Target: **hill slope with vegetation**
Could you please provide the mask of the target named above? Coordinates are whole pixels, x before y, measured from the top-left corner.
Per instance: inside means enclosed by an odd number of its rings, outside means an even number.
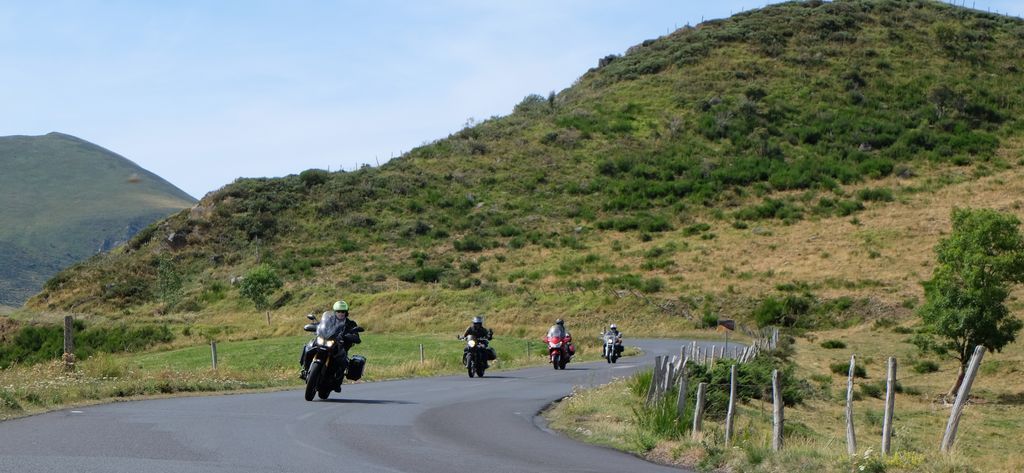
[[[241,179],[205,197],[199,205],[148,227],[123,246],[59,273],[29,304],[31,309],[213,324],[244,321],[253,308],[230,283],[262,264],[284,281],[269,301],[271,311],[293,313],[320,307],[342,294],[375,329],[457,326],[472,312],[498,314],[496,331],[559,315],[587,315],[594,326],[627,313],[649,322],[644,330],[655,333],[703,312],[745,317],[766,298],[797,325],[830,324],[909,311],[921,295],[919,282],[930,274],[930,248],[948,226],[949,208],[969,203],[1022,213],[1011,189],[1021,187],[1024,97],[1024,21],[923,0],[786,2],[679,30],[604,59],[562,92],[526,97],[509,116],[490,118],[379,166],[346,173],[311,170],[279,179]]]
[[[42,136],[16,136],[0,137],[0,210],[0,304],[19,305],[42,288],[44,282],[63,268],[97,253],[111,249],[124,242],[140,229],[183,208],[191,207],[196,200],[166,181],[121,156],[81,139],[58,133],[52,133]]]

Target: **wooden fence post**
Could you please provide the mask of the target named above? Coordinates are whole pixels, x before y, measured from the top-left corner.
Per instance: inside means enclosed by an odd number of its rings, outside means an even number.
[[[423,344],[419,344],[419,354],[420,362],[422,365],[425,361],[424,347]]]
[[[733,433],[733,429],[735,418],[736,377],[736,365],[732,364],[730,371],[730,392],[728,406],[725,429],[725,443],[726,447],[730,446],[731,438]]]
[[[976,346],[953,406],[941,444],[940,449],[943,453],[948,453],[954,444],[960,418],[963,409],[969,395],[970,390],[984,354],[985,350],[985,346]]]
[[[892,422],[894,413],[896,370],[897,366],[895,357],[889,357],[888,360],[886,388],[886,400],[883,424],[883,432],[881,448],[882,455],[889,455],[891,451]]]
[[[673,363],[671,359],[668,359],[665,368],[665,381],[662,393],[667,394],[673,384],[675,373],[675,363]]]
[[[64,317],[64,346],[63,359],[66,369],[70,370],[74,368],[75,363],[73,333],[73,316],[68,315]]]
[[[677,419],[681,420],[683,419],[685,410],[688,386],[688,374],[684,366],[679,371],[678,395],[677,400]]]
[[[645,405],[649,405],[653,402],[656,392],[658,388],[659,380],[659,374],[661,366],[661,356],[656,356],[655,358],[654,367],[650,384],[645,403]]]
[[[703,382],[699,383],[696,395],[696,401],[694,413],[692,437],[697,438],[702,430],[702,421],[704,413],[707,383]]]
[[[783,409],[783,400],[779,374],[779,370],[773,370],[772,375],[773,403],[773,436],[772,447],[774,451],[781,451],[783,444],[783,428],[784,424]]]
[[[855,455],[857,451],[856,446],[856,440],[854,427],[853,410],[853,390],[855,367],[855,355],[852,355],[851,357],[848,375],[847,396],[846,411],[845,409],[846,419],[846,432],[848,447],[848,452],[850,456]]]
[[[212,368],[213,370],[217,370],[218,361],[217,356],[217,350],[216,341],[211,341],[211,350],[212,364]]]

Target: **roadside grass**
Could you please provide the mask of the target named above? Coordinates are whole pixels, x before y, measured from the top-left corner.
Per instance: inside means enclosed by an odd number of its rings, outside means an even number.
[[[723,423],[705,418],[705,435],[697,440],[691,439],[688,431],[682,436],[663,436],[641,428],[633,411],[643,405],[644,382],[649,383],[649,372],[641,373],[641,379],[622,379],[596,389],[578,391],[545,413],[552,427],[576,439],[628,451],[654,461],[691,467],[704,471],[782,472],[795,471],[990,472],[1024,471],[1024,459],[1019,454],[1019,440],[1024,428],[1024,349],[1020,343],[1008,346],[1002,353],[988,353],[974,386],[972,401],[962,417],[953,454],[944,456],[937,451],[950,409],[940,400],[956,375],[955,362],[939,361],[940,371],[920,374],[910,369],[917,358],[916,348],[905,341],[910,336],[890,327],[878,329],[865,325],[847,329],[821,332],[797,339],[793,359],[798,364],[798,378],[807,379],[808,399],[803,404],[785,409],[786,427],[785,448],[779,455],[770,451],[771,403],[756,401],[740,405],[736,423],[737,437],[732,448],[723,447]],[[902,391],[896,395],[892,457],[879,456],[884,400],[867,395],[861,386],[881,383],[884,398],[885,362],[891,354],[899,361],[898,378]],[[854,414],[859,453],[851,459],[846,454],[845,423],[845,377],[831,374],[829,364],[848,360],[852,352],[865,367],[869,378],[856,380]],[[820,340],[844,340],[848,348],[841,350],[821,348]]]
[[[300,386],[298,359],[300,347],[311,338],[307,335],[217,343],[218,370],[211,369],[211,346],[205,345],[136,354],[98,354],[79,362],[73,372],[65,372],[60,361],[0,369],[0,420],[76,405],[139,397],[247,390],[295,388]],[[369,360],[362,382],[465,373],[461,361],[463,343],[453,336],[406,334],[385,334],[363,333],[363,342],[352,349],[351,354],[363,354]],[[546,364],[546,349],[540,340],[498,337],[491,345],[498,352],[498,359],[491,363],[492,370],[504,370]],[[577,354],[580,362],[598,360],[601,348],[597,341],[578,344]],[[420,362],[419,345],[424,347],[424,362]],[[637,354],[636,348],[627,348],[626,355]]]

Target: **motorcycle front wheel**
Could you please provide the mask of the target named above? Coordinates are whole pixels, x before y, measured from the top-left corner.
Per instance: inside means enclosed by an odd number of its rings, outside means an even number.
[[[311,365],[307,377],[307,381],[304,396],[306,401],[312,401],[317,391],[317,388],[320,380],[322,367],[321,363],[314,361]]]
[[[561,355],[557,354],[552,358],[552,364],[554,369],[556,370],[560,369],[561,363]]]

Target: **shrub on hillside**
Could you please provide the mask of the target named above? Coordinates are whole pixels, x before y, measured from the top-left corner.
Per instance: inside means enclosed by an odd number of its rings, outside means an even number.
[[[846,348],[846,344],[844,342],[837,340],[826,340],[819,345],[823,348],[830,349],[841,349]]]
[[[835,374],[839,375],[848,376],[849,372],[849,362],[838,362],[830,364],[830,371]],[[861,365],[855,363],[854,372],[854,376],[858,378],[867,378],[866,369]]]
[[[929,360],[920,360],[913,364],[912,368],[916,373],[923,374],[935,372],[939,371],[939,366],[936,362]]]

